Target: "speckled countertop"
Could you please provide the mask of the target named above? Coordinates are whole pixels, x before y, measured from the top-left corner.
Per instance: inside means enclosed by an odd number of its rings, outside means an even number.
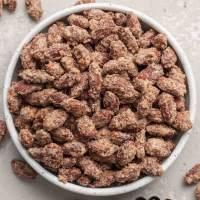
[[[199,57],[200,51],[200,0],[116,0],[110,1],[97,1],[100,2],[112,2],[130,6],[154,18],[163,25],[173,34],[187,54],[193,70],[197,86],[197,93],[200,93],[200,61]],[[185,187],[183,183],[183,176],[186,170],[192,166],[195,163],[200,161],[199,153],[200,151],[200,132],[200,117],[198,113],[200,105],[200,101],[198,101],[197,108],[197,116],[195,126],[188,143],[180,156],[165,174],[162,178],[158,178],[151,184],[137,191],[123,195],[114,197],[117,200],[133,200],[137,197],[142,196],[149,198],[150,196],[157,195],[163,200],[167,198],[174,200],[194,200],[194,187]],[[72,194],[56,187],[40,177],[35,181],[24,181],[13,175],[10,166],[11,159],[19,156],[14,146],[9,138],[5,139],[0,149],[0,199],[5,200],[83,200],[91,200],[95,197],[89,197]],[[18,0],[18,6],[16,12],[13,14],[9,14],[5,11],[3,16],[0,20],[0,88],[2,91],[3,82],[6,70],[12,55],[14,52],[18,44],[35,24],[26,15],[24,8],[24,0]],[[43,0],[43,5],[45,12],[43,19],[55,12],[73,3],[69,0]],[[0,101],[0,112],[2,116],[2,101]],[[94,199],[113,199],[113,197],[98,198]],[[2,93],[0,93],[0,98],[2,99]]]

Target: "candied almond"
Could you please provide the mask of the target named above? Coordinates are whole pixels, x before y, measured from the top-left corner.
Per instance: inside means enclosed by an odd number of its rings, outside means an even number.
[[[81,158],[79,161],[79,164],[85,175],[86,175],[95,179],[99,180],[101,177],[103,172],[96,162],[87,157],[83,157],[85,158]]]
[[[143,93],[143,94],[141,98],[138,103],[137,108],[138,113],[142,116],[147,116],[148,114],[149,109],[151,109],[153,104],[156,100],[159,94],[159,89],[158,89],[155,87],[151,85],[149,85]]]
[[[78,168],[73,167],[73,168],[68,169],[62,168],[61,167],[58,171],[58,177],[59,181],[62,181],[64,183],[69,182],[73,182],[77,180],[81,175],[81,170]]]
[[[63,151],[65,155],[69,155],[76,158],[81,157],[87,152],[86,146],[82,143],[78,141],[74,141],[66,143],[63,146]]]
[[[65,142],[71,142],[74,138],[74,136],[72,132],[68,129],[64,127],[59,127],[59,128],[55,130],[52,132],[51,131],[51,135],[53,139],[54,140],[58,142],[64,143]]]
[[[174,51],[171,47],[168,47],[163,51],[161,59],[161,63],[163,64],[164,68],[171,68],[175,63],[176,65],[177,59],[177,57]]]
[[[113,115],[113,112],[111,110],[101,109],[101,110],[95,113],[94,114],[92,117],[92,119],[94,123],[96,128],[100,128],[106,126],[110,122]]]
[[[164,122],[162,114],[160,110],[161,109],[156,108],[152,108],[150,109],[149,110],[147,116],[148,120],[151,122],[160,123]]]
[[[53,106],[57,107],[61,107],[61,103],[66,99],[68,99],[68,95],[64,94],[66,93],[60,92],[55,92],[51,94],[50,94],[48,98],[49,104],[50,102]]]
[[[20,57],[23,70],[24,69],[34,69],[36,66],[36,62],[33,58],[30,52],[31,52],[31,43],[29,43],[25,45],[24,46],[21,53]]]
[[[129,164],[120,170],[115,173],[115,178],[116,182],[123,183],[135,181],[139,178],[141,169],[139,165],[134,163],[131,163]]]
[[[173,124],[173,127],[180,131],[185,132],[192,128],[192,123],[190,119],[190,116],[189,111],[183,111],[181,112],[177,112],[177,115],[175,120]]]
[[[37,112],[37,108],[32,106],[31,106],[27,105],[29,106],[22,107],[20,111],[20,115],[23,120],[27,122],[32,122],[35,118]]]
[[[90,53],[92,54],[90,55],[91,57],[91,63],[94,62],[98,63],[98,64],[101,68],[105,63],[109,61],[109,54],[104,52],[95,51]]]
[[[56,129],[60,127],[64,124],[68,117],[68,116],[64,110],[60,109],[56,109],[52,111],[48,113],[47,113],[43,120],[43,125],[44,129],[48,130],[46,131],[51,131]]]
[[[153,46],[159,49],[165,49],[167,46],[167,38],[165,34],[161,33],[157,35],[152,39],[151,43],[152,41]]]
[[[8,106],[11,113],[18,113],[21,107],[22,101],[21,97],[19,96],[15,90],[15,83],[12,83],[12,84],[8,90],[8,97],[7,95]]]
[[[65,157],[67,158],[63,158],[61,166],[61,168],[70,168],[74,167],[77,163],[77,159],[72,157]]]
[[[27,148],[29,148],[33,146],[34,141],[34,137],[31,132],[27,129],[21,129],[19,133],[19,139],[23,146]]]
[[[43,86],[39,84],[31,84],[25,83],[23,80],[21,81],[16,82],[15,87],[15,91],[19,94],[23,96],[24,95],[25,95],[35,92],[42,90]]]
[[[43,148],[42,156],[42,160],[41,160],[42,162],[45,166],[50,168],[56,170],[60,167],[63,159],[63,152],[62,148],[58,145],[54,143],[51,143],[47,145]]]
[[[88,31],[80,27],[73,25],[71,26],[66,26],[63,30],[63,37],[67,40],[73,42],[82,43],[84,44],[90,42],[91,40],[90,33],[89,35]]]
[[[171,78],[167,78],[163,76],[162,76],[158,79],[157,84],[158,88],[159,88],[165,92],[169,93],[177,97],[182,96],[184,96],[187,92],[186,85],[179,82]]]
[[[17,4],[17,0],[3,0],[3,5],[4,3],[5,7],[6,5],[9,12],[14,12],[16,10]]]
[[[116,130],[120,130],[118,131],[125,130],[135,130],[133,129],[137,128],[137,120],[135,114],[129,109],[125,111],[124,111],[113,117],[109,125],[109,128]]]
[[[199,182],[200,180],[200,164],[197,164],[193,166],[186,174],[184,179],[187,184],[195,184]]]
[[[112,34],[104,38],[100,41],[100,44],[105,48],[106,48],[107,51],[110,50],[110,48],[109,50],[111,42],[116,41],[120,40],[119,39],[119,36],[116,34]]]
[[[34,148],[30,148],[29,147],[28,152],[34,160],[38,161],[38,162],[42,161],[44,150],[43,152],[43,148],[33,147]]]
[[[136,147],[134,141],[127,141],[123,143],[119,148],[117,154],[117,163],[121,166],[126,166],[129,162],[130,164],[135,157],[136,153]]]
[[[77,129],[80,135],[84,137],[94,137],[96,133],[96,130],[94,122],[89,117],[85,115],[85,116],[82,117],[77,120]]]
[[[126,27],[127,28],[122,27],[120,28],[119,29],[119,36],[122,41],[126,46],[129,51],[133,54],[139,50],[138,44],[136,39],[133,35],[130,29]]]
[[[177,113],[176,109],[177,110],[175,101],[173,96],[167,93],[162,93],[159,97],[159,101],[158,103],[160,107],[160,108],[164,121],[170,124],[173,123],[176,118]]]
[[[102,166],[102,164],[112,165],[112,164],[116,165],[116,154],[114,154],[110,156],[106,157],[102,157],[95,154],[91,154],[92,159],[98,162],[98,164],[100,164],[101,169],[104,171],[105,170]]]
[[[36,114],[35,119],[34,119],[32,128],[35,130],[42,129],[43,127],[43,121],[46,115],[54,109],[51,107],[47,107],[39,109],[37,113]]]
[[[142,173],[149,175],[157,176],[161,176],[163,174],[163,170],[162,166],[157,158],[153,157],[145,157],[143,160],[141,166],[142,164]]]
[[[89,9],[91,10],[84,11],[84,15],[90,20],[91,19],[99,20],[103,18],[106,14],[107,13],[100,9]]]
[[[11,166],[14,173],[18,176],[24,178],[31,179],[35,179],[37,175],[37,173],[24,161],[16,159],[15,159],[11,161]]]
[[[138,74],[138,69],[136,65],[134,63],[130,57],[126,56],[127,57],[121,57],[116,60],[109,60],[108,62],[104,64],[103,69],[103,74],[112,74],[126,72],[132,77],[136,77]]]
[[[60,64],[56,62],[52,62],[50,61],[49,63],[44,66],[45,71],[55,78],[56,79],[60,77],[64,74],[64,71]]]
[[[108,171],[104,171],[101,176],[99,180],[96,180],[92,183],[90,185],[91,188],[97,188],[108,187],[114,183],[115,181],[114,173],[113,171],[107,170]]]
[[[104,108],[112,111],[115,113],[117,113],[119,111],[119,107],[120,103],[118,97],[113,93],[109,91],[106,91],[103,98],[103,102]]]
[[[159,63],[161,55],[160,50],[159,52],[156,48],[152,47],[150,48],[142,49],[141,48],[135,56],[135,62],[139,65],[147,65],[153,63]]]
[[[95,99],[99,98],[99,97],[101,91],[102,83],[103,79],[102,81],[101,69],[97,63],[91,63],[91,65],[89,67],[88,80],[89,78],[89,96],[93,99]]]
[[[74,47],[74,51],[73,52],[78,64],[80,70],[83,71],[87,69],[89,67],[91,60],[90,52],[89,51],[84,45],[80,44]]]
[[[110,44],[110,53],[112,58],[115,59],[120,57],[124,57],[128,52],[126,46],[124,44],[121,40],[116,40],[118,41],[112,41]]]
[[[146,68],[139,72],[138,76],[137,74],[137,79],[142,79],[140,80],[148,81],[152,84],[155,84],[157,82],[158,78],[164,75],[163,67],[159,64],[153,64],[155,63],[148,65]]]
[[[112,74],[114,75],[108,75],[104,78],[103,83],[103,88],[104,90],[108,90],[112,92],[118,96],[120,100],[120,103],[126,104],[127,103],[132,103],[136,100],[138,99],[139,93],[136,91],[131,83],[131,82],[117,74]]]
[[[68,17],[68,21],[70,25],[73,25],[78,26],[82,28],[87,29],[89,27],[89,23],[88,19],[81,15],[73,14],[72,14]]]
[[[77,74],[81,72],[80,71],[77,67],[78,67],[76,61],[75,63],[75,59],[70,55],[71,56],[66,56],[62,57],[60,61],[62,66],[66,72],[70,72],[77,73]]]
[[[62,43],[63,39],[62,34],[62,28],[64,27],[64,23],[60,22],[58,23],[56,23],[50,26],[48,30],[47,39],[49,45],[51,45],[55,43]]]
[[[146,48],[150,46],[152,41],[152,40],[156,34],[156,33],[153,29],[149,29],[149,30],[142,34],[140,38],[139,39],[139,44],[140,48]]]
[[[176,131],[172,128],[171,128],[168,126],[164,124],[150,124],[152,125],[148,125],[146,128],[147,132],[152,136],[165,137],[171,137],[175,135]]]
[[[142,30],[141,24],[140,23],[137,17],[134,13],[131,13],[127,15],[127,26],[128,26],[135,37],[138,38],[140,37],[143,31]]]
[[[76,99],[70,98],[69,99],[65,99],[62,103],[63,104],[61,104],[66,111],[70,113],[76,117],[81,117],[89,113],[90,112],[90,108],[88,107],[87,102],[83,101],[80,101]]]
[[[174,146],[173,142],[169,140],[170,141],[166,141],[160,138],[149,138],[146,143],[145,148],[147,154],[151,156],[160,158],[164,158],[170,155],[171,154],[171,150],[175,147]]]
[[[32,19],[36,21],[39,21],[42,16],[43,12],[42,6],[41,4],[41,0],[26,0],[25,3],[27,11],[27,12]]]
[[[116,25],[119,26],[124,26],[126,24],[127,20],[127,16],[124,14],[120,12],[116,12],[114,15],[114,20]]]
[[[177,111],[185,111],[186,109],[186,101],[184,97],[177,97],[173,100],[175,100]]]
[[[37,83],[35,84],[39,83],[41,84],[50,82],[54,80],[54,77],[50,75],[43,70],[35,69],[25,69],[27,70],[23,70],[20,74],[19,72],[19,77],[23,79],[25,82],[30,83]]]
[[[55,43],[53,44],[48,48],[47,49],[44,53],[44,62],[51,61],[58,61],[64,57],[67,56],[71,56],[71,50],[68,44],[64,43]]]
[[[44,54],[47,49],[48,44],[47,41],[47,37],[45,33],[40,33],[36,35],[33,39],[31,43],[31,45],[30,52],[33,58],[40,61],[41,62],[45,62]]]
[[[15,126],[18,130],[23,129],[30,129],[31,127],[31,123],[26,121],[20,116],[18,114],[18,116],[14,118],[14,122]]]
[[[180,67],[179,67],[175,65],[173,65],[168,71],[166,75],[168,75],[166,76],[181,83],[185,85],[186,83],[186,76]]]
[[[37,144],[42,147],[48,144],[52,143],[51,136],[49,133],[42,129],[38,130],[37,130],[34,137],[36,144]]]
[[[104,14],[103,18],[102,18],[98,21],[94,19],[93,19],[89,21],[93,21],[95,23],[91,26],[90,24],[90,28],[92,28],[91,37],[95,40],[99,40],[108,36],[117,31],[114,30],[116,30],[116,26],[111,16],[107,14]]]
[[[60,78],[54,81],[54,86],[58,89],[63,89],[67,88],[67,89],[72,87],[77,83],[80,81],[81,77],[80,73],[69,72],[64,74],[63,74]]]
[[[83,73],[80,77],[80,81],[74,85],[71,89],[70,94],[70,96],[75,98],[80,96],[84,91],[85,90],[89,87],[88,78],[88,73]]]
[[[144,158],[145,154],[145,150],[146,136],[146,132],[144,129],[136,133],[135,137],[135,141],[136,153],[137,158],[141,159]]]
[[[132,136],[130,134],[118,131],[111,131],[108,136],[108,137],[113,143],[117,145],[121,145],[128,140],[131,140],[132,138]]]
[[[114,145],[110,140],[105,138],[106,139],[101,139],[92,141],[88,143],[88,146],[90,151],[98,156],[103,157],[107,157],[111,156],[118,150],[118,146]]]

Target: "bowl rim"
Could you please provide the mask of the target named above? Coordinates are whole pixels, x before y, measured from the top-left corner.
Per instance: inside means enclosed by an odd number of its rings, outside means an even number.
[[[145,14],[130,7],[120,5],[111,3],[94,3],[90,4],[85,4],[73,6],[57,12],[49,17],[45,19],[35,26],[26,36],[21,42],[17,48],[11,60],[7,70],[4,82],[3,91],[3,105],[5,118],[7,126],[11,136],[12,141],[21,155],[34,170],[43,177],[50,182],[59,187],[72,192],[85,195],[96,196],[107,196],[123,194],[140,188],[152,182],[156,178],[148,176],[140,179],[132,183],[121,186],[106,188],[88,188],[80,186],[70,183],[63,183],[59,181],[56,177],[41,166],[41,165],[31,158],[19,141],[17,131],[14,125],[12,116],[8,108],[7,99],[8,89],[11,83],[15,68],[21,51],[24,44],[28,42],[38,33],[54,22],[71,14],[80,12],[84,10],[96,8],[111,11],[126,12],[133,12],[137,15],[139,19],[153,28],[159,32],[166,34],[167,37],[170,44],[173,48],[178,56],[187,77],[189,92],[189,110],[192,122],[194,123],[195,118],[196,104],[196,88],[194,79],[191,67],[189,62],[185,54],[173,36],[161,25],[156,21],[150,17]],[[162,165],[165,172],[169,168],[182,151],[185,145],[189,138],[192,129],[191,129],[181,137],[177,145],[170,156],[164,161]]]

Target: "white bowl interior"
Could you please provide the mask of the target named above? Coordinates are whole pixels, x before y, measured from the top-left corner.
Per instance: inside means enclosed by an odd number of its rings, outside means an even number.
[[[57,177],[46,170],[41,165],[31,158],[19,141],[18,137],[18,133],[14,125],[12,116],[8,108],[7,101],[7,97],[8,89],[11,84],[11,81],[15,79],[16,71],[19,69],[15,66],[19,66],[19,55],[24,44],[28,42],[38,33],[44,30],[48,26],[54,22],[58,20],[62,19],[71,14],[81,12],[88,9],[97,8],[110,11],[115,11],[127,13],[128,12],[134,12],[139,18],[141,20],[144,27],[145,28],[151,27],[158,31],[166,34],[170,45],[173,47],[177,54],[179,59],[179,62],[182,66],[187,76],[189,93],[187,97],[188,101],[187,102],[191,117],[191,119],[194,123],[195,115],[196,99],[196,95],[195,84],[191,68],[186,56],[176,41],[168,31],[151,18],[142,13],[135,10],[131,8],[118,5],[110,3],[96,3],[94,4],[86,4],[68,8],[60,11],[39,23],[25,38],[20,44],[12,58],[5,77],[3,92],[3,98],[4,112],[7,125],[9,131],[12,139],[15,145],[22,156],[39,174],[52,183],[64,189],[77,193],[86,195],[101,196],[117,195],[133,191],[146,185],[155,179],[152,177],[146,177],[142,178],[135,182],[121,186],[112,187],[108,188],[96,188],[98,189],[87,188],[70,183],[65,184],[58,181]],[[178,142],[176,147],[170,156],[162,164],[164,171],[172,164],[181,152],[185,145],[189,137],[191,130],[177,138]]]

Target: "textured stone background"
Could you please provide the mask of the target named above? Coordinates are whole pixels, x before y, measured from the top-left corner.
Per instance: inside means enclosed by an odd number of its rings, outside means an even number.
[[[106,1],[107,2],[113,2],[131,6],[138,10],[142,11],[148,15],[154,18],[168,29],[173,34],[187,54],[191,64],[195,77],[197,85],[197,92],[200,92],[200,71],[199,67],[200,63],[199,55],[200,45],[200,0],[120,0]],[[10,167],[10,160],[15,157],[20,157],[11,141],[7,137],[0,149],[0,199],[5,200],[71,200],[92,200],[92,197],[79,196],[65,191],[55,187],[40,177],[34,182],[21,180],[12,174]],[[200,127],[200,117],[197,116],[195,127],[185,148],[181,155],[162,178],[158,178],[151,184],[135,192],[120,196],[114,197],[117,200],[133,200],[137,197],[142,195],[147,198],[153,195],[157,195],[162,199],[169,198],[173,200],[193,200],[194,187],[185,187],[182,180],[185,171],[195,163],[200,161],[199,153],[200,149],[199,143],[200,139],[199,131]],[[13,14],[9,14],[5,11],[3,16],[0,20],[0,88],[2,91],[4,76],[11,57],[19,43],[35,24],[26,15],[24,8],[24,0],[18,0],[18,6],[16,12]],[[45,12],[43,19],[55,12],[73,3],[69,0],[43,0],[43,5]],[[0,100],[0,112],[2,116],[2,100]],[[94,198],[97,199],[112,199],[112,197],[108,197],[106,198]],[[198,106],[200,106],[200,102],[198,102]]]

